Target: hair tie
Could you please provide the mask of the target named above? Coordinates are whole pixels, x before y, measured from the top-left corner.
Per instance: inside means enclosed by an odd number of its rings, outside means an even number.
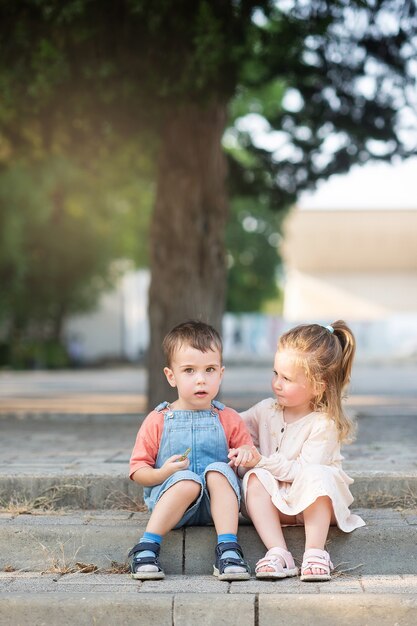
[[[333,334],[334,332],[334,328],[330,325],[325,325],[324,328],[329,331],[330,334]]]

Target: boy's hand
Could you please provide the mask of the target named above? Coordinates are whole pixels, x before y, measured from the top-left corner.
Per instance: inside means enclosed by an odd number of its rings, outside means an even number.
[[[182,460],[182,454],[177,454],[168,458],[165,462],[162,467],[166,472],[168,477],[175,472],[188,469],[190,463],[190,459],[186,458]]]
[[[230,460],[229,465],[237,467],[241,466],[243,467],[250,468],[255,467],[261,458],[261,456],[255,446],[244,445],[238,448],[230,449],[229,452],[228,457]]]

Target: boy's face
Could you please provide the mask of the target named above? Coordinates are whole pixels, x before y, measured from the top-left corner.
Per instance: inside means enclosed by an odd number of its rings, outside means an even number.
[[[216,349],[202,352],[188,345],[184,344],[177,349],[173,356],[171,366],[164,368],[164,372],[170,385],[178,388],[178,400],[172,404],[173,408],[184,410],[208,409],[218,393],[224,370],[222,365],[220,352]]]

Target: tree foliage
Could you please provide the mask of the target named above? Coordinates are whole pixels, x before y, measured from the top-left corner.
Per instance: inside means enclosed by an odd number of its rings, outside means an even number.
[[[249,197],[257,207],[266,206],[285,212],[302,190],[313,188],[318,180],[347,171],[353,163],[407,156],[417,148],[407,125],[415,125],[415,65],[417,21],[415,0],[179,0],[174,4],[168,0],[0,0],[1,37],[0,42],[0,160],[6,165],[22,157],[34,159],[63,155],[81,166],[119,154],[125,141],[134,142],[139,153],[156,155],[156,205],[151,232],[151,268],[154,276],[150,302],[152,371],[159,366],[160,338],[174,321],[199,311],[218,326],[224,302],[225,256],[222,252],[227,208],[223,165],[216,147],[228,116],[233,125],[224,138],[229,155],[229,188],[239,207]],[[253,129],[253,122],[264,127],[263,139]],[[190,226],[185,239],[180,236],[185,223]],[[168,228],[160,229],[162,213]],[[217,210],[218,220],[209,221]],[[171,259],[160,267],[160,259]]]

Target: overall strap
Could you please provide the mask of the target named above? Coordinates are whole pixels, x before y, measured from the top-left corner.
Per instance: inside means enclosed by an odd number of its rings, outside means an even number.
[[[154,410],[158,412],[162,412],[166,409],[169,408],[169,403],[165,401],[156,406]]]
[[[212,403],[213,407],[219,410],[220,411],[225,409],[225,405],[219,401],[215,400],[213,400]]]

